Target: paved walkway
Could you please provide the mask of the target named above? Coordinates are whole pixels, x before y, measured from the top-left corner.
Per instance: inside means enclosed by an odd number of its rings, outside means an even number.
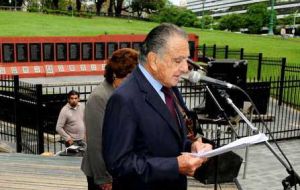
[[[10,154],[4,153],[0,153],[0,190],[13,189],[42,189],[46,190],[55,189],[86,189],[86,184],[85,177],[80,169],[81,158],[75,157],[45,157],[33,155],[28,155],[12,153]],[[281,180],[288,176],[288,175],[285,169],[264,144],[259,145],[250,146],[249,154],[249,158],[246,175],[246,179],[243,179],[243,164],[238,177],[242,190],[282,190]],[[293,165],[295,170],[299,175],[300,171],[300,138],[298,139],[284,141],[280,141],[279,144]],[[212,190],[214,189],[213,185],[204,185],[195,180],[189,179],[189,185],[188,190]],[[221,190],[235,190],[237,189],[234,184],[221,184]],[[244,149],[236,151],[244,158]]]
[[[246,179],[243,179],[243,172],[244,168],[242,164],[238,179],[241,186],[243,190],[282,190],[283,188],[281,183],[284,178],[288,176],[288,174],[285,169],[281,164],[271,152],[264,144],[256,145],[249,148],[249,160],[247,166]],[[295,171],[300,175],[300,138],[292,140],[280,141],[278,142],[281,148],[284,152],[290,161],[293,166]],[[244,156],[244,151],[239,150],[240,155]],[[275,145],[272,142],[271,145]],[[276,151],[278,150],[274,148]]]

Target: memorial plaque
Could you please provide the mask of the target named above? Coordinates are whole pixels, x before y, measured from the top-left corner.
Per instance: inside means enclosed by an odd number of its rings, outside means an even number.
[[[118,44],[116,43],[108,43],[107,48],[107,54],[108,52],[107,58],[111,58],[112,55],[114,51],[116,51],[118,48]]]
[[[74,61],[76,61],[80,59],[80,47],[79,43],[69,43],[69,60]]]
[[[20,62],[27,62],[28,60],[28,49],[27,44],[16,44],[16,45],[17,61]]]
[[[131,46],[130,42],[120,42],[120,48],[130,48],[130,44]]]
[[[105,58],[105,44],[103,43],[95,43],[95,60],[104,60]]]
[[[63,65],[58,65],[58,71],[60,72],[64,72],[64,68]]]
[[[36,73],[40,73],[41,71],[40,66],[34,66],[34,72]]]
[[[43,60],[46,61],[54,61],[54,44],[52,43],[44,43],[43,46]]]
[[[133,42],[132,48],[136,50],[137,51],[139,51],[141,47],[142,43],[140,42]]]
[[[41,44],[34,43],[29,45],[30,47],[30,61],[34,62],[37,61],[41,61]]]
[[[14,44],[4,44],[2,45],[3,57],[3,62],[14,62]]]
[[[56,44],[56,60],[59,61],[66,61],[67,59],[67,45],[64,43],[60,43]]]
[[[82,43],[82,60],[92,60],[92,43]]]

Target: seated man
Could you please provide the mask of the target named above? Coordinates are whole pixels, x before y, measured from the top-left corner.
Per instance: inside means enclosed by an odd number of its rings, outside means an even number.
[[[84,147],[85,143],[84,142],[85,131],[85,127],[83,119],[84,115],[84,104],[79,103],[79,94],[76,90],[71,90],[68,94],[68,102],[61,110],[58,119],[56,127],[56,130],[61,136],[65,142],[66,147],[70,147],[69,146],[74,144],[75,145]]]

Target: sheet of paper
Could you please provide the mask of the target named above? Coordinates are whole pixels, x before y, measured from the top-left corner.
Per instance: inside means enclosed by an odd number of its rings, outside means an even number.
[[[210,157],[214,156],[231,151],[232,150],[240,148],[243,148],[250,145],[255,144],[269,140],[268,139],[268,137],[263,133],[259,133],[259,134],[247,137],[241,138],[237,140],[219,148],[209,151],[205,152],[193,153],[189,153],[192,154],[193,156],[200,157]]]

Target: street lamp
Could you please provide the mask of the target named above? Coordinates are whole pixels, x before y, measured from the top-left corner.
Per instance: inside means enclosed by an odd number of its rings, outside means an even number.
[[[293,28],[292,32],[293,36],[294,37],[296,25],[296,19],[298,11],[297,9],[294,14],[293,24]]]
[[[204,26],[205,22],[204,15],[204,10],[205,0],[203,0],[202,3],[202,19],[201,28],[204,29],[204,28],[205,24]]]
[[[274,35],[273,28],[274,20],[273,16],[274,8],[274,1],[276,0],[271,0],[271,11],[269,25],[269,30],[268,34],[270,35]]]
[[[11,6],[12,0],[9,0],[10,9],[11,11]]]

